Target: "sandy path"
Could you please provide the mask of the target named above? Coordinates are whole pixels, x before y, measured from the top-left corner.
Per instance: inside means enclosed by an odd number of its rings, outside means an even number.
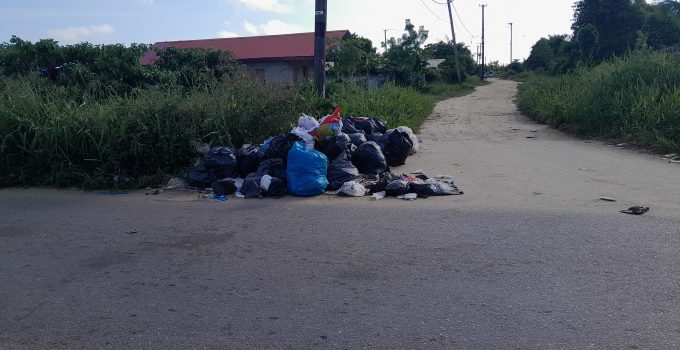
[[[438,103],[432,117],[421,128],[422,150],[417,156],[410,158],[402,171],[411,171],[422,167],[427,174],[444,173],[455,175],[466,194],[455,201],[457,205],[480,208],[501,207],[519,207],[562,210],[611,211],[634,205],[644,205],[652,208],[651,215],[680,216],[680,165],[667,163],[659,156],[608,146],[599,141],[587,142],[529,120],[518,111],[514,103],[517,82],[494,79],[492,84],[480,87],[472,94]],[[618,199],[617,203],[604,202],[598,199],[603,196]]]

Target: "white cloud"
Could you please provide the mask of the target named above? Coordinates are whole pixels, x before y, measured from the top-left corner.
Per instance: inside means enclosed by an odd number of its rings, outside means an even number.
[[[60,41],[69,42],[78,42],[90,39],[113,34],[115,33],[114,27],[105,23],[104,24],[85,26],[61,28],[48,30],[48,33],[51,37]]]
[[[293,12],[294,7],[291,0],[240,0],[240,2],[249,8],[256,10],[260,10],[272,12],[282,13]]]
[[[278,20],[271,20],[263,24],[257,25],[247,21],[244,22],[243,26],[246,31],[247,32],[252,35],[271,35],[282,34],[297,33],[304,32],[304,30],[301,26],[294,24],[288,23]]]
[[[259,30],[257,26],[257,25],[247,21],[245,21],[243,25],[243,27],[246,31],[247,32],[252,35],[257,35],[259,34]]]
[[[266,23],[260,26],[261,31],[266,35],[285,34],[290,33],[294,33],[303,32],[302,27],[294,24],[287,23],[277,20],[271,20]]]
[[[233,32],[225,31],[220,31],[218,34],[219,37],[222,38],[228,38],[239,37],[239,34]]]

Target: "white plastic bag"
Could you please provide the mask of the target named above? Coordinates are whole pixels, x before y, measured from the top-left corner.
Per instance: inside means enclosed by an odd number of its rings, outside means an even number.
[[[361,197],[366,196],[367,190],[364,186],[360,184],[355,181],[350,181],[344,183],[338,192],[346,195],[352,197]]]
[[[299,117],[298,123],[298,127],[308,132],[312,131],[317,128],[319,127],[319,122],[313,117],[303,114]]]
[[[306,146],[307,151],[308,150],[314,150],[315,142],[315,138],[307,131],[301,127],[296,127],[291,130],[291,134],[293,134],[297,136],[302,139]]]

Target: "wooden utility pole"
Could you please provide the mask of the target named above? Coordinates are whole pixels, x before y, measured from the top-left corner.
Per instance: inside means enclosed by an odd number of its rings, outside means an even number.
[[[450,23],[452,35],[452,40],[454,51],[454,55],[457,77],[457,81],[462,84],[462,81],[459,60],[457,46],[456,38],[455,33],[453,19],[452,15],[451,4],[453,0],[447,0],[449,19],[450,17]]]
[[[315,53],[314,62],[314,80],[317,93],[320,97],[325,98],[325,76],[326,54],[326,46],[327,0],[316,0],[315,11],[315,38],[314,49]]]
[[[513,62],[513,23],[511,22],[509,23],[508,23],[510,27],[510,64],[514,63]]]
[[[482,8],[482,33],[481,54],[481,79],[484,80],[485,68],[485,16],[485,7],[488,6],[484,4],[479,6]]]

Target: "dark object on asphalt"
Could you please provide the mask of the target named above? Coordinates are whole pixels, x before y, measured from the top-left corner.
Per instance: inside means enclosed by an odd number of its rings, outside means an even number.
[[[258,167],[256,172],[261,175],[268,175],[274,178],[277,178],[281,180],[285,183],[286,181],[286,164],[283,159],[277,158],[269,159],[261,162]]]
[[[649,211],[649,207],[635,206],[634,206],[624,210],[619,211],[622,213],[623,213],[635,215],[640,215],[644,214]]]
[[[342,133],[349,134],[354,134],[359,133],[364,134],[363,130],[358,130],[355,126],[354,120],[350,117],[344,117],[346,118],[342,118],[343,127],[342,128]]]
[[[261,147],[254,145],[249,146],[244,146],[237,150],[236,156],[237,160],[238,170],[239,177],[244,178],[249,174],[253,172],[256,172],[261,159],[259,153]]]
[[[376,176],[385,171],[387,167],[387,162],[379,146],[375,142],[369,141],[359,146],[352,156],[352,162],[358,169],[361,174]]]
[[[409,185],[408,183],[402,180],[391,181],[385,188],[385,191],[388,197],[389,196],[397,196],[404,195],[410,192]]]
[[[387,124],[383,121],[377,118],[362,118],[358,119],[353,119],[355,129],[363,131],[367,135],[372,135],[376,133],[384,134],[388,130]]]
[[[210,187],[212,183],[212,181],[216,180],[216,176],[210,171],[202,164],[201,164],[189,170],[187,180],[187,186],[194,187],[200,189],[204,189]]]
[[[326,138],[324,143],[320,144],[317,150],[321,152],[326,155],[327,159],[331,160],[336,158],[345,152],[349,155],[353,153],[356,148],[353,144],[350,138],[347,134],[339,134],[341,135]]]
[[[204,158],[203,163],[206,169],[213,170],[217,178],[236,178],[239,176],[236,156],[233,149],[226,147],[216,147],[211,149],[209,153]]]
[[[235,193],[237,189],[234,180],[230,179],[223,179],[217,180],[212,182],[212,188],[215,196],[221,196],[230,195]]]
[[[328,190],[335,191],[341,188],[344,183],[358,179],[360,175],[358,170],[349,159],[346,152],[344,152],[329,163],[327,174],[327,178],[329,183]]]
[[[287,161],[288,153],[295,142],[301,140],[296,135],[292,134],[287,134],[274,137],[267,142],[262,146],[260,151],[261,159],[265,160],[270,159],[279,158],[283,159],[284,163],[288,162]]]
[[[456,195],[460,193],[456,190],[449,187],[449,185],[442,183],[426,183],[422,184],[416,183],[409,183],[409,192],[417,194],[419,198],[427,198],[431,196],[441,196]]]
[[[263,195],[267,197],[275,198],[279,198],[285,195],[286,191],[286,182],[281,179],[276,177],[272,177],[271,182],[268,189],[263,190]]]
[[[301,142],[296,142],[291,148],[288,155],[286,174],[287,174],[287,183],[288,193],[298,196],[308,197],[323,194],[328,186],[327,174],[328,160],[324,154],[315,150],[307,150],[305,144]]]
[[[352,144],[353,144],[358,147],[359,146],[364,143],[368,141],[367,140],[366,136],[362,133],[354,133],[350,134],[346,134],[350,137]]]
[[[412,141],[408,133],[396,130],[389,134],[389,138],[384,150],[384,154],[387,161],[387,165],[391,167],[404,165],[406,160],[413,145]]]
[[[243,184],[241,188],[241,192],[247,199],[252,198],[262,198],[262,190],[260,186],[261,180],[263,175],[256,173],[250,173],[245,179]]]

